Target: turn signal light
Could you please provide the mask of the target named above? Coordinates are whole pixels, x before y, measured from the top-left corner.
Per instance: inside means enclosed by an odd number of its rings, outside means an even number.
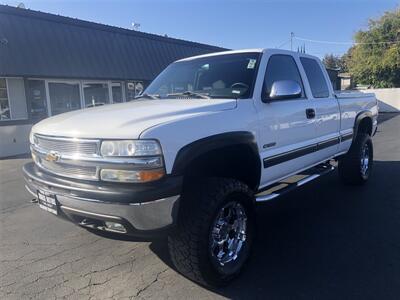
[[[154,181],[159,179],[163,177],[165,173],[164,169],[139,170],[126,170],[106,169],[102,169],[100,173],[101,180],[105,181],[118,182],[125,182],[140,183]]]

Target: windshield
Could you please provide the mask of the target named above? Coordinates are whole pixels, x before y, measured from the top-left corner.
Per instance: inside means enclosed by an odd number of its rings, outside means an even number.
[[[145,91],[143,95],[153,97],[171,99],[184,96],[186,97],[205,98],[251,98],[257,69],[260,58],[260,53],[251,52],[249,53],[242,53],[212,56],[185,61],[176,62],[167,67],[149,86]]]

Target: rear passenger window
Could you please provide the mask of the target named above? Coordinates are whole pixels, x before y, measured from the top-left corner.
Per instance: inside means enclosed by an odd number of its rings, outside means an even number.
[[[306,74],[314,98],[324,98],[329,97],[329,89],[322,71],[320,66],[316,60],[308,58],[302,57],[300,59]]]
[[[264,91],[263,95],[269,95],[271,91],[272,86],[275,81],[287,80],[291,80],[295,81],[299,84],[302,89],[302,93],[301,97],[304,97],[304,90],[300,74],[295,61],[292,56],[286,55],[282,55],[272,55],[269,59],[266,71],[264,82]]]

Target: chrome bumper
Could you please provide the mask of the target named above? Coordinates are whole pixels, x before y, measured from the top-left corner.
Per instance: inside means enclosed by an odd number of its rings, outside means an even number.
[[[71,182],[64,188],[57,185],[53,182],[49,182],[48,178],[43,174],[40,171],[36,173],[36,167],[31,165],[27,165],[23,168],[27,189],[36,199],[38,189],[42,192],[55,195],[59,205],[60,216],[65,217],[77,224],[97,229],[101,229],[101,226],[93,226],[93,224],[100,224],[109,221],[120,223],[124,225],[127,229],[127,234],[134,236],[149,236],[158,235],[168,230],[175,222],[177,218],[179,201],[180,195],[169,195],[175,191],[160,192],[160,197],[154,197],[154,191],[155,187],[149,188],[153,199],[146,199],[142,201],[135,197],[134,188],[132,191],[132,201],[113,201],[112,194],[107,194],[110,196],[109,201],[104,201],[104,194],[99,191],[98,196],[92,191],[86,195],[91,197],[77,196],[73,189],[71,192]],[[43,175],[43,181],[39,177]],[[130,195],[125,193],[125,197]]]

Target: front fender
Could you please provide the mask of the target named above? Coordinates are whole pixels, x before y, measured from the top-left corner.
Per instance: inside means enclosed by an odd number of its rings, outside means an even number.
[[[248,145],[256,157],[259,157],[258,152],[256,141],[254,135],[250,132],[240,131],[235,132],[230,132],[213,135],[205,138],[200,139],[188,144],[181,148],[177,154],[172,170],[172,175],[182,175],[186,167],[192,163],[196,159],[210,151],[216,150],[231,146],[240,145]]]
[[[211,138],[212,143],[226,143],[227,137],[226,133],[231,138],[232,134],[236,136],[229,140],[242,140],[251,141],[254,146],[256,143],[256,139],[258,120],[255,116],[256,112],[252,101],[241,101],[236,109],[227,110],[215,112],[205,112],[194,114],[190,114],[150,128],[144,131],[140,136],[141,139],[156,139],[160,142],[164,156],[166,170],[168,174],[172,173],[172,169],[178,170],[175,163],[179,152],[184,153],[183,147],[196,142],[196,146],[205,144],[205,139]]]

